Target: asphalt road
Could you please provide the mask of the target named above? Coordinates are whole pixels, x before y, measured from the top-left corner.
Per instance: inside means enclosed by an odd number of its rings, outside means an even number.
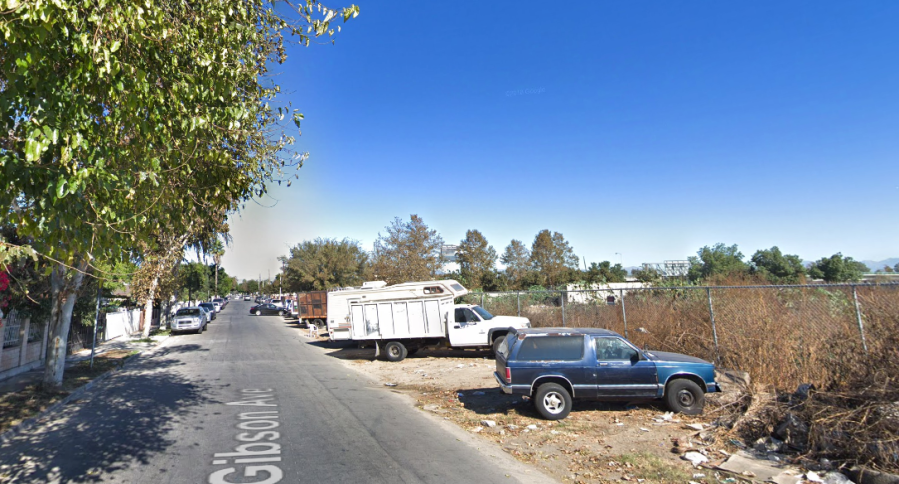
[[[152,354],[141,358],[94,386],[82,398],[49,415],[45,421],[0,446],[0,482],[241,483],[309,482],[322,483],[474,483],[547,482],[548,478],[522,465],[495,447],[415,408],[408,397],[396,394],[342,364],[310,344],[303,330],[277,316],[248,316],[249,302],[237,301],[228,305],[204,334],[174,336]]]

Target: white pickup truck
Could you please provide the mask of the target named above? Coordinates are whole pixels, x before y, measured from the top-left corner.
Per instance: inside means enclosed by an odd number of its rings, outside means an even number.
[[[527,328],[531,325],[527,317],[495,316],[479,306],[466,304],[454,305],[454,299],[465,295],[469,292],[455,280],[434,281],[406,283],[389,286],[382,282],[367,282],[362,288],[329,292],[327,296],[328,312],[327,318],[329,335],[332,340],[355,340],[361,345],[374,344],[378,355],[382,352],[388,361],[399,361],[423,347],[436,345],[457,348],[498,348],[511,328]]]

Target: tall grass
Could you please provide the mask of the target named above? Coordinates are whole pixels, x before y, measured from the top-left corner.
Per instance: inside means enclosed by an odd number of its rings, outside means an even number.
[[[685,353],[712,361],[722,367],[748,371],[755,382],[783,390],[794,389],[801,383],[813,383],[819,388],[832,387],[846,381],[856,372],[859,364],[882,365],[881,361],[871,361],[864,352],[851,286],[829,287],[773,287],[767,288],[749,287],[710,288],[684,288],[631,290],[624,297],[624,311],[620,300],[610,306],[602,299],[585,303],[565,303],[565,326],[606,328],[628,336],[637,345],[657,350]],[[857,289],[869,350],[884,340],[885,332],[896,331],[899,314],[899,288],[892,286],[862,286]],[[562,325],[561,295],[557,292],[523,293],[484,298],[484,306],[495,314],[518,314],[528,317],[534,327],[556,327]],[[480,303],[480,295],[470,295],[467,302]],[[709,292],[712,300],[712,312],[709,307]]]

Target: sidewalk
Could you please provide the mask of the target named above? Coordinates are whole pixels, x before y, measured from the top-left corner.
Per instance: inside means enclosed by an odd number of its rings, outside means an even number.
[[[121,337],[102,343],[95,348],[95,357],[102,355],[120,351],[129,353],[134,351],[141,352],[157,346],[170,336],[166,335],[151,336],[152,343],[140,341],[141,337],[139,333],[128,337]],[[40,382],[45,369],[41,367],[34,370],[17,375],[0,382],[0,395],[22,391],[28,386]],[[66,357],[66,369],[80,362],[90,360],[91,350],[87,348]]]

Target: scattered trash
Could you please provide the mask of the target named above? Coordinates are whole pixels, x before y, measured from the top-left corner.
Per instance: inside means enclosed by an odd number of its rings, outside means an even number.
[[[729,456],[725,462],[717,466],[720,469],[741,475],[748,476],[747,472],[753,473],[754,480],[767,482],[772,481],[781,484],[798,484],[800,476],[780,466],[776,465],[765,459],[756,457],[744,452]]]
[[[555,430],[553,430],[550,432],[552,435],[556,435],[560,434],[560,432]]]
[[[388,387],[395,387],[399,384],[395,383],[385,383],[384,385]]]
[[[518,429],[519,427],[517,425],[511,424],[507,426],[508,429],[513,431]]]
[[[472,429],[472,431],[476,433],[481,432],[483,429],[483,427],[479,426]]]
[[[538,426],[534,424],[531,424],[526,427],[526,428],[530,430],[537,430],[538,428]]]
[[[646,428],[640,428],[641,431],[645,432],[649,432],[650,430]]]
[[[473,395],[479,396],[481,395],[485,395],[485,392],[481,391],[477,391],[473,392]]]
[[[496,426],[496,422],[491,420],[483,420],[482,419],[481,424],[487,427],[492,428]]]
[[[464,364],[460,364],[455,367],[459,368],[464,368],[465,366]]]
[[[694,473],[692,476],[693,479],[701,479],[705,477],[706,477],[706,475],[702,473]]]
[[[823,483],[824,481],[818,474],[812,471],[810,471],[805,474],[805,479],[809,481],[814,482]]]
[[[704,430],[704,428],[703,424],[699,423],[695,423],[693,424],[687,424],[686,427],[693,430],[700,431]]]
[[[626,424],[619,422],[615,424],[618,426],[623,426]]]
[[[747,447],[744,443],[736,439],[730,439],[729,442],[733,445],[741,449],[746,449]]]
[[[700,465],[709,461],[708,457],[698,452],[692,451],[686,453],[682,455],[682,458],[691,462],[695,467]]]

